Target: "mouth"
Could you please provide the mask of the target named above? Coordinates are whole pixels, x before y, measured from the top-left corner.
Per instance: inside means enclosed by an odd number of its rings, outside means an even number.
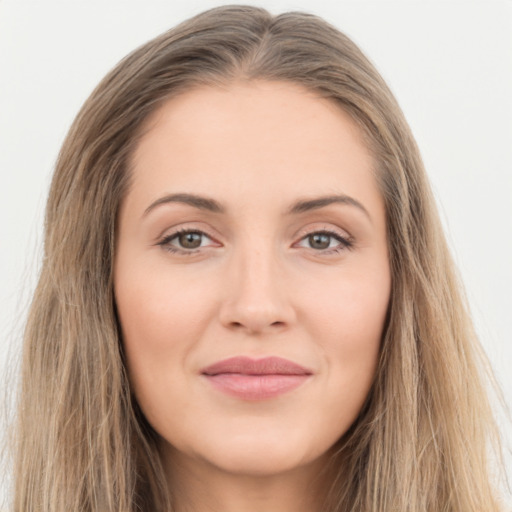
[[[273,398],[296,389],[308,380],[313,375],[312,371],[289,360],[278,357],[267,357],[260,359],[255,359],[239,356],[220,361],[203,369],[201,373],[214,388],[226,394],[245,400],[261,400]]]

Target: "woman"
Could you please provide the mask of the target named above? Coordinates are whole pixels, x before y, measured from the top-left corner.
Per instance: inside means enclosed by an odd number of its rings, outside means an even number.
[[[260,8],[233,6],[211,10],[184,23],[130,54],[102,81],[81,110],[61,150],[47,205],[44,263],[26,331],[23,380],[18,425],[15,510],[156,510],[461,511],[499,510],[486,461],[488,442],[494,438],[494,427],[479,368],[479,352],[415,143],[393,96],[374,68],[348,38],[315,16],[293,13],[273,17]]]

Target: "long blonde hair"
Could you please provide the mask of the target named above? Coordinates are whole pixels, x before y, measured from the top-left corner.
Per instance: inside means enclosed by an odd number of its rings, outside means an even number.
[[[119,63],[95,89],[78,114],[59,155],[46,210],[44,260],[26,328],[16,437],[14,511],[83,512],[172,511],[154,434],[132,398],[125,369],[112,285],[117,209],[130,183],[130,160],[145,118],[169,98],[198,85],[228,84],[236,79],[289,81],[311,89],[341,106],[358,124],[377,165],[375,172],[385,201],[392,279],[392,291],[378,369],[370,395],[356,422],[338,443],[337,452],[343,460],[326,505],[328,511],[392,512],[478,512],[499,510],[487,463],[489,442],[497,438],[482,375],[483,360],[446,244],[416,144],[395,99],[374,67],[349,38],[316,16],[293,12],[274,16],[262,9],[245,5],[214,8],[191,19],[142,46]]]

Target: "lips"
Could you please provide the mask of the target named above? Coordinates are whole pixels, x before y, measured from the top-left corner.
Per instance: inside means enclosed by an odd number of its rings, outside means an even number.
[[[308,380],[313,375],[312,371],[293,362],[279,357],[268,357],[260,359],[252,359],[248,357],[235,357],[217,362],[203,369],[201,373],[215,389],[238,398],[248,400],[261,400],[276,397],[295,389]]]

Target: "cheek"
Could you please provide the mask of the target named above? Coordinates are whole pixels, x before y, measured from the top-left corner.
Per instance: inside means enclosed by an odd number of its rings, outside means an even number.
[[[340,278],[326,283],[314,293],[310,295],[304,306],[304,318],[310,318],[308,329],[321,348],[329,382],[330,397],[327,404],[342,415],[343,423],[350,422],[350,418],[354,419],[367,396],[375,374],[388,307],[390,291],[390,278],[387,266],[378,266],[373,271],[357,272],[347,273]]]
[[[380,340],[387,312],[390,293],[390,278],[389,269],[384,260],[377,265],[372,266],[363,264],[358,268],[342,271],[337,275],[330,278],[310,282],[306,288],[310,291],[305,297],[303,308],[303,318],[310,318],[313,324],[325,331],[325,340],[339,340],[338,346],[346,346],[347,350],[364,353],[365,349]]]
[[[116,303],[119,314],[125,340],[131,340],[155,351],[168,349],[170,340],[185,340],[184,333],[188,334],[187,339],[209,318],[208,311],[214,307],[215,288],[212,283],[197,275],[191,275],[178,269],[172,271],[164,266],[132,265],[128,269],[119,263],[115,291]]]
[[[137,269],[132,267],[130,272],[124,272],[121,266],[118,275],[123,277],[116,281],[115,292],[117,309],[121,327],[123,344],[130,380],[139,403],[147,416],[151,416],[151,409],[156,406],[158,391],[166,393],[181,386],[182,368],[187,365],[188,357],[198,343],[212,316],[215,305],[214,295],[204,283],[196,279],[189,280],[169,272],[153,271],[145,265],[141,274],[137,275]]]

